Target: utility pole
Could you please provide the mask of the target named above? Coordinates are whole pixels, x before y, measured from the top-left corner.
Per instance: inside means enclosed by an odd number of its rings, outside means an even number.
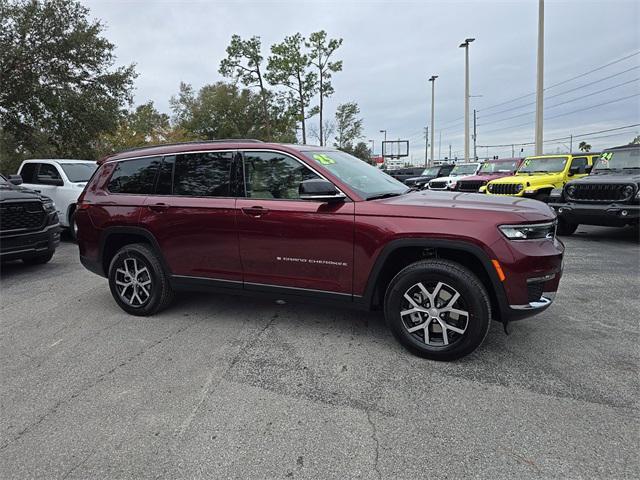
[[[478,160],[477,159],[477,154],[476,143],[477,139],[476,124],[476,111],[474,108],[473,113],[473,145],[474,161]]]
[[[515,146],[514,144],[510,145],[512,146],[512,158],[515,158]]]
[[[573,140],[573,136],[571,133],[570,138],[570,144],[569,153],[572,153],[573,150],[572,146]]]
[[[429,128],[427,125],[425,128],[425,168],[427,168],[428,164],[428,150],[429,142],[428,137],[429,139]]]
[[[439,139],[438,154],[438,158],[440,159],[442,158],[441,153],[441,144],[442,136],[442,132],[440,129],[439,134]]]
[[[469,44],[475,40],[474,38],[467,38],[459,47],[465,49],[465,121],[464,119],[465,124],[464,159],[465,162],[469,162],[469,100],[470,96],[469,77]]]
[[[451,144],[449,146],[449,155],[448,159],[451,160],[452,151]]]
[[[535,142],[535,155],[543,155],[543,106],[544,84],[544,0],[539,0],[538,23],[537,65],[537,79],[536,102]]]
[[[435,81],[439,76],[432,75],[428,80],[432,85],[431,94],[432,92],[431,101],[431,157],[431,163],[433,163],[434,157],[434,139],[435,129],[434,125],[435,113]]]

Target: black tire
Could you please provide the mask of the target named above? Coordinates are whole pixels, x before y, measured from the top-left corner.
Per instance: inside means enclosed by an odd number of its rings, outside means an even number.
[[[67,230],[68,232],[68,236],[73,242],[77,242],[77,226],[75,220],[75,212],[76,214],[75,208],[71,213],[69,217],[69,226]]]
[[[490,299],[483,284],[471,271],[459,264],[448,260],[427,260],[414,263],[406,267],[395,276],[387,288],[384,304],[386,322],[396,339],[412,353],[425,358],[445,361],[458,359],[474,351],[484,340],[489,330],[491,319]],[[445,286],[453,289],[460,294],[459,300],[452,305],[459,305],[462,301],[468,314],[463,334],[452,333],[456,338],[447,345],[429,345],[424,340],[426,329],[422,334],[423,339],[419,338],[421,332],[410,333],[400,313],[409,304],[404,295],[421,282],[427,285],[442,282]],[[428,321],[433,322],[434,328],[439,326],[434,318]],[[425,318],[421,312],[422,319],[417,322],[423,322]],[[428,293],[435,294],[435,288]],[[455,321],[448,318],[446,323]],[[428,292],[430,287],[426,286]]]
[[[557,230],[557,234],[563,236],[570,236],[575,232],[579,225],[575,223],[571,223],[561,218],[558,218]]]
[[[173,298],[173,292],[168,278],[156,253],[147,244],[130,244],[120,249],[114,256],[110,263],[108,276],[111,293],[118,305],[127,313],[138,316],[150,316],[166,308],[171,302]],[[122,271],[131,267],[132,259],[140,269],[147,268],[146,273],[142,272],[135,280],[140,282],[127,288],[131,289],[124,293],[125,300],[122,296],[122,286],[116,284],[125,280]],[[147,285],[149,294],[145,297],[141,285],[148,280],[151,282]],[[132,297],[132,303],[127,302],[126,298],[129,293]],[[139,304],[133,297],[132,291],[136,294]]]
[[[544,192],[536,194],[534,198],[539,201],[546,203],[548,203],[547,202],[549,198],[549,193],[545,193]]]
[[[45,253],[35,256],[22,259],[22,262],[27,265],[39,265],[48,263],[52,258],[56,250],[50,250]]]

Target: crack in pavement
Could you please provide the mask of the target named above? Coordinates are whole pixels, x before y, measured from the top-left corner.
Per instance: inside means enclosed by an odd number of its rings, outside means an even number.
[[[87,462],[92,455],[97,451],[97,447],[96,447],[83,459],[79,462],[70,468],[61,478],[61,480],[65,480],[66,479],[75,471]]]
[[[56,413],[60,407],[68,403],[99,384],[121,367],[125,366],[141,356],[148,351],[159,345],[174,336],[203,321],[204,320],[200,320],[175,330],[169,334],[154,342],[144,347],[135,354],[129,357],[106,372],[100,375],[87,385],[81,388],[70,396],[59,400],[33,423],[28,425],[10,439],[0,446],[0,452],[4,450],[10,445],[14,443],[30,431],[39,425],[51,415]]]
[[[383,478],[382,474],[379,468],[379,442],[377,436],[377,429],[374,423],[371,418],[371,414],[369,410],[365,410],[368,422],[370,424],[372,431],[371,438],[375,445],[374,470],[376,472],[379,479]]]

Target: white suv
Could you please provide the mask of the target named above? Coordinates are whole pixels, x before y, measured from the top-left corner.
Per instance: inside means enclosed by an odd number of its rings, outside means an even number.
[[[458,163],[449,174],[449,176],[436,178],[429,181],[427,188],[431,190],[455,190],[458,181],[465,177],[475,175],[483,164],[474,162],[472,163]]]
[[[77,199],[82,192],[87,182],[97,168],[96,162],[87,160],[55,159],[35,159],[23,161],[18,171],[23,181],[23,187],[37,191],[51,198],[55,204],[61,226],[67,228],[72,238],[76,238],[76,228],[74,218]]]

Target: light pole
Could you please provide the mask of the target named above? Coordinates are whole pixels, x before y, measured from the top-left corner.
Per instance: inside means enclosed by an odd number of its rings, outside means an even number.
[[[470,96],[469,79],[469,47],[470,43],[474,41],[474,38],[467,38],[459,47],[465,49],[465,121],[465,127],[464,156],[465,162],[469,162],[469,100]]]
[[[374,152],[375,147],[375,143],[373,139],[370,139],[369,141],[371,144],[371,156],[374,156],[375,154],[375,150]]]
[[[538,25],[537,65],[537,78],[536,101],[535,145],[535,155],[543,155],[543,93],[544,87],[543,83],[544,71],[544,0],[539,0]]]
[[[384,141],[385,143],[387,139],[387,131],[385,130],[380,130],[380,133],[384,133]],[[382,145],[381,151],[381,155],[384,156],[384,143]]]
[[[433,164],[434,158],[434,136],[435,130],[434,126],[435,112],[435,81],[439,76],[432,75],[428,81],[431,82],[432,91],[431,106],[431,144],[430,157],[430,161],[429,165]]]

